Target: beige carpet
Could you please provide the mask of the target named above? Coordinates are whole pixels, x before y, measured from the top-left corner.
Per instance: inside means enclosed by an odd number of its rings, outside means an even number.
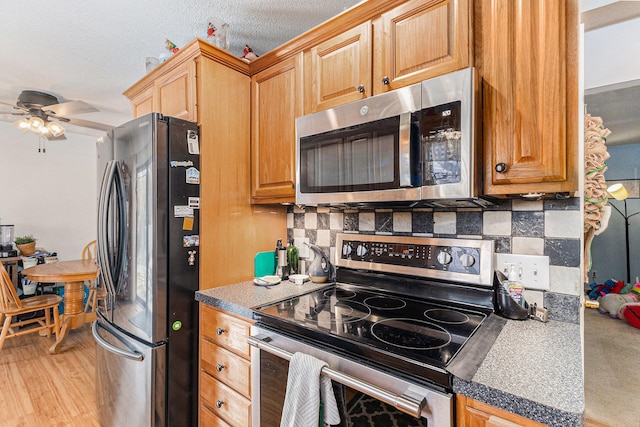
[[[640,427],[640,330],[631,326],[624,320],[614,319],[600,313],[595,309],[586,308],[585,313],[585,332],[584,343],[585,351],[585,425],[597,425],[613,427]]]

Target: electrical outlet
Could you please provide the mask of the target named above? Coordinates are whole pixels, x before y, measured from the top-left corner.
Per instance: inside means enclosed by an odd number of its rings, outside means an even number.
[[[501,271],[508,276],[511,266],[514,266],[518,279],[526,289],[530,289],[549,290],[549,256],[510,254],[495,254],[495,268]]]
[[[294,237],[294,246],[298,248],[298,255],[300,259],[305,259],[309,258],[310,254],[310,250],[308,245],[310,241],[309,242],[309,238],[303,237]]]

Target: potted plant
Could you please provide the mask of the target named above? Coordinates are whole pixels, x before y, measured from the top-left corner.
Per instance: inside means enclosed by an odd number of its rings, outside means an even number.
[[[16,246],[22,255],[28,256],[33,254],[37,251],[35,249],[35,245],[36,239],[31,235],[26,235],[24,236],[20,236],[15,238],[15,242]]]

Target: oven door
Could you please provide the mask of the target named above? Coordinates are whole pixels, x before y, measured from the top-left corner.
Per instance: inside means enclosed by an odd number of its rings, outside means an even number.
[[[331,378],[335,385],[344,385],[340,389],[342,396],[336,395],[338,402],[344,402],[345,412],[351,421],[359,420],[361,426],[363,420],[368,420],[371,426],[388,424],[389,419],[396,421],[396,425],[413,426],[453,426],[453,400],[451,394],[443,393],[372,368],[323,350],[296,339],[253,325],[249,341],[252,346],[251,362],[252,366],[252,425],[260,426],[279,425],[285,398],[289,360],[294,352],[303,352],[327,362],[329,366],[323,370],[323,374]],[[353,424],[342,421],[344,426]]]

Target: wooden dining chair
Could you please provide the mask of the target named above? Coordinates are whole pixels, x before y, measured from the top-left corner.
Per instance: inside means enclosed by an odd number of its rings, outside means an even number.
[[[89,294],[84,309],[85,312],[91,311],[95,311],[101,302],[106,307],[106,290],[102,287],[97,286],[96,280],[92,280],[87,283],[89,290]],[[89,260],[96,259],[96,240],[93,240],[84,247],[82,253],[82,259]]]
[[[56,295],[43,295],[30,297],[23,300],[19,299],[16,289],[2,263],[0,263],[0,324],[2,328],[0,334],[0,350],[2,350],[5,339],[45,330],[48,338],[51,336],[52,327],[57,339],[60,329],[60,324],[58,308],[62,298]],[[43,311],[42,315],[23,320],[18,319],[19,315],[39,312]]]

